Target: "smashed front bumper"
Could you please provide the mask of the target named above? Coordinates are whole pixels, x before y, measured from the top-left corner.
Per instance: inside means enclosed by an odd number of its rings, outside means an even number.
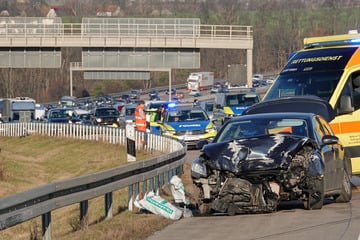
[[[231,215],[242,213],[267,213],[275,211],[277,207],[279,198],[277,194],[273,192],[269,191],[264,188],[262,184],[253,184],[246,180],[238,178],[228,178],[224,183],[224,184],[216,199],[212,202],[211,207],[212,211],[223,213],[227,213]]]

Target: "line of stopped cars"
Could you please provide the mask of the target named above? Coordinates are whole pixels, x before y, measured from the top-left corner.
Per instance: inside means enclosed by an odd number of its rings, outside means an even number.
[[[351,177],[352,172],[351,163],[345,152],[343,145],[336,136],[328,123],[334,118],[334,112],[329,103],[317,97],[292,97],[266,101],[258,103],[247,109],[242,116],[230,119],[221,128],[211,143],[205,140],[198,143],[198,148],[202,150],[200,154],[193,162],[191,168],[191,175],[194,183],[199,189],[199,209],[201,214],[220,213],[231,215],[245,213],[267,213],[276,211],[282,201],[302,201],[305,209],[321,209],[325,200],[336,202],[349,202],[352,197]]]

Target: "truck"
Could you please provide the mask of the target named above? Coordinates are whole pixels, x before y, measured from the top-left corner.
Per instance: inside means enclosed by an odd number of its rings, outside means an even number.
[[[238,89],[231,89],[227,92],[216,93],[215,98],[215,108],[213,114],[213,118],[223,124],[228,120],[233,117],[242,115],[243,111],[254,104],[261,101],[260,93],[259,95],[253,88],[240,88]]]
[[[263,101],[279,98],[283,98],[293,96],[314,95],[329,102],[335,111],[335,117],[330,123],[332,130],[344,145],[346,157],[351,159],[351,166],[345,166],[348,172],[352,171],[352,174],[360,174],[360,35],[358,31],[354,31],[346,34],[330,36],[314,37],[304,39],[304,45],[302,49],[289,53],[288,61],[264,96]],[[348,181],[345,178],[341,181]]]
[[[59,101],[59,106],[64,108],[68,108],[75,107],[77,105],[76,101],[77,103],[77,97],[73,96],[62,96]]]
[[[1,122],[7,123],[8,122],[30,122],[35,120],[35,114],[36,102],[34,99],[27,97],[18,97],[14,98],[5,98],[1,99],[0,109],[1,113]]]
[[[201,91],[203,90],[210,89],[214,83],[214,72],[193,72],[192,74],[191,72],[187,80],[187,88],[189,91],[194,89],[197,90]]]
[[[226,81],[226,86],[229,88],[242,86],[243,87],[248,85],[247,73],[247,69],[246,65],[242,64],[232,64],[227,66],[227,70],[226,74],[227,78]]]

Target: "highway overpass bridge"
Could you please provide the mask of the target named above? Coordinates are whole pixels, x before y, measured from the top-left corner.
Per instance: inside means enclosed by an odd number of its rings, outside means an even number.
[[[241,49],[246,50],[246,60],[248,85],[251,85],[252,69],[253,33],[251,26],[228,25],[205,25],[200,23],[200,19],[192,18],[83,18],[81,23],[63,23],[61,18],[0,18],[0,68],[60,68],[62,63],[61,58],[61,48],[82,48],[82,62],[70,62],[70,95],[72,95],[72,71],[84,71],[84,79],[149,79],[150,71],[168,71],[171,86],[171,69],[193,69],[200,68],[200,49],[204,48],[221,49]]]

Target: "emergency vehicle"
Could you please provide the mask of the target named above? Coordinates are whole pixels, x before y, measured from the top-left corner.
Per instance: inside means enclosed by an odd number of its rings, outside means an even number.
[[[215,101],[214,118],[218,120],[222,124],[233,117],[240,116],[243,112],[245,110],[252,105],[256,103],[260,102],[261,98],[259,94],[255,92],[252,88],[243,88],[239,89],[230,89],[226,92],[216,93],[215,97]]]
[[[352,161],[352,172],[355,174],[360,174],[360,35],[357,31],[347,34],[331,36],[304,38],[304,48],[291,54],[287,63],[284,67],[275,81],[264,96],[263,101],[276,98],[299,95],[315,95],[327,100],[334,109],[336,113],[336,117],[330,123],[336,134],[345,147],[345,152]],[[327,130],[323,129],[324,135]]]
[[[211,142],[216,135],[217,131],[216,127],[207,114],[206,111],[199,106],[196,106],[191,103],[186,105],[182,104],[172,103],[174,104],[168,104],[165,114],[162,120],[158,121],[161,130],[161,135],[170,137],[178,140],[186,144],[187,147],[195,147],[198,141],[206,139]]]
[[[146,115],[147,127],[148,131],[155,134],[161,134],[161,129],[159,124],[159,120],[161,120],[161,117],[159,112],[160,106],[164,106],[162,107],[167,108],[168,104],[172,102],[164,101],[152,101],[147,103],[146,102],[145,109]]]

